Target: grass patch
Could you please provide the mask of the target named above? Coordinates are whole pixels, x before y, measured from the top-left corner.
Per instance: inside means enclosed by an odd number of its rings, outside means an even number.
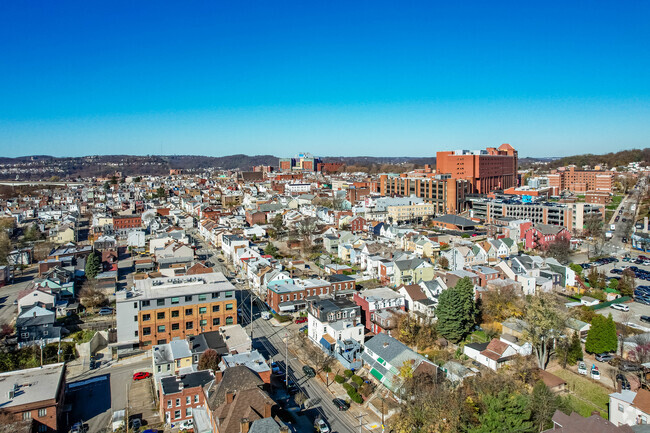
[[[487,334],[482,330],[478,330],[467,336],[466,343],[484,343],[489,341]]]
[[[73,340],[76,344],[80,344],[85,343],[90,341],[94,335],[96,331],[90,330],[82,330],[75,333],[71,336]]]
[[[624,196],[620,195],[614,195],[611,200],[611,201],[606,207],[607,210],[616,210],[622,201]]]
[[[602,418],[608,419],[608,412],[599,408],[591,403],[581,400],[574,395],[568,394],[563,397],[565,404],[566,408],[569,409],[568,412],[574,411],[584,417],[589,417],[594,410],[598,410]]]
[[[574,400],[580,401],[581,406],[591,406],[585,402],[589,402],[604,414],[603,417],[607,417],[609,398],[610,391],[584,377],[578,375],[570,371],[562,369],[558,369],[552,373],[563,379],[567,382],[567,389],[574,394]],[[579,412],[583,416],[588,416],[594,408],[590,408],[585,413]]]
[[[286,315],[281,315],[276,313],[272,316],[280,323],[284,323],[292,321],[292,316]]]

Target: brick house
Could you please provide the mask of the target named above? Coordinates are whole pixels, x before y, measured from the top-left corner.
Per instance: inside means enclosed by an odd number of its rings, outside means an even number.
[[[571,239],[571,234],[567,228],[559,225],[543,224],[536,224],[524,232],[523,235],[524,242],[527,249],[544,249],[560,238]]]
[[[355,293],[352,300],[361,307],[361,320],[367,330],[374,333],[379,333],[389,329],[391,326],[396,324],[391,321],[392,316],[388,310],[397,310],[406,311],[406,301],[404,296],[393,290],[385,287],[381,287],[374,289],[370,289]]]
[[[367,221],[363,218],[359,216],[349,221],[350,231],[354,232],[358,232],[365,231],[367,226]]]
[[[216,378],[211,370],[203,370],[177,376],[164,377],[160,380],[159,399],[161,419],[167,424],[174,425],[183,421],[192,419],[192,409],[204,406],[205,400],[205,396],[202,388]]]
[[[62,430],[63,424],[60,420],[63,408],[65,388],[65,363],[58,363],[35,368],[0,373],[0,390],[3,400],[0,412],[13,416],[16,421],[32,422],[32,432],[56,432]]]
[[[267,223],[267,220],[266,213],[259,211],[247,211],[245,215],[246,220],[247,222],[251,227],[257,224],[261,225]]]

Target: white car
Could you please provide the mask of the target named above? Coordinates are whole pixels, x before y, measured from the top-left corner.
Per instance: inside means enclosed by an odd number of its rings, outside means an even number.
[[[330,429],[326,422],[322,419],[318,419],[316,423],[316,428],[319,433],[330,433]]]
[[[587,375],[586,363],[585,365],[585,363],[581,361],[578,365],[578,373],[582,375]]]
[[[185,420],[178,424],[179,429],[182,430],[188,430],[193,429],[193,421],[191,420]]]
[[[627,305],[619,304],[612,304],[611,307],[612,308],[620,311],[627,312],[630,310],[628,306]]]

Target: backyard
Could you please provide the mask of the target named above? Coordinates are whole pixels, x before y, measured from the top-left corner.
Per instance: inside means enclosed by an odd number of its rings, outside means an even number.
[[[568,370],[559,368],[551,372],[555,375],[561,378],[567,382],[567,386],[568,394],[566,395],[567,401],[571,409],[586,417],[590,416],[593,410],[599,410],[602,417],[608,419],[608,414],[609,390],[585,377],[580,376]]]

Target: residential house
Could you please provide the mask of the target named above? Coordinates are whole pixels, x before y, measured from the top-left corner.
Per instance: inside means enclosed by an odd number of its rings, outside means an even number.
[[[416,284],[422,281],[431,281],[434,277],[434,266],[429,262],[419,258],[412,258],[414,259],[400,260],[396,260],[394,263],[394,285],[399,286],[405,284]]]
[[[21,312],[17,317],[15,325],[19,348],[33,345],[48,344],[60,341],[61,335],[63,328],[56,326],[55,312],[36,305],[35,305]]]
[[[495,371],[507,364],[518,354],[516,349],[509,344],[499,339],[493,339],[487,343],[474,343],[466,344],[463,351],[466,356]]]
[[[609,395],[609,420],[616,425],[628,425],[630,426],[642,424],[648,424],[650,421],[650,391],[641,388],[636,391],[624,390]]]
[[[361,307],[362,313],[361,314],[362,322],[367,330],[374,333],[388,332],[396,326],[396,316],[405,311],[406,307],[406,301],[403,295],[392,289],[384,287],[373,289],[368,289],[354,294],[353,301]]]
[[[205,394],[202,388],[214,381],[214,373],[210,370],[203,370],[176,376],[164,377],[160,379],[159,398],[159,412],[162,420],[172,428],[177,427],[182,421],[192,420],[192,411],[205,405]]]
[[[558,409],[555,412],[552,418],[553,427],[542,433],[581,433],[585,432],[596,433],[633,433],[636,431],[627,425],[618,425],[612,422],[603,418],[597,412],[588,417],[584,417],[578,413],[574,412],[568,415]]]

